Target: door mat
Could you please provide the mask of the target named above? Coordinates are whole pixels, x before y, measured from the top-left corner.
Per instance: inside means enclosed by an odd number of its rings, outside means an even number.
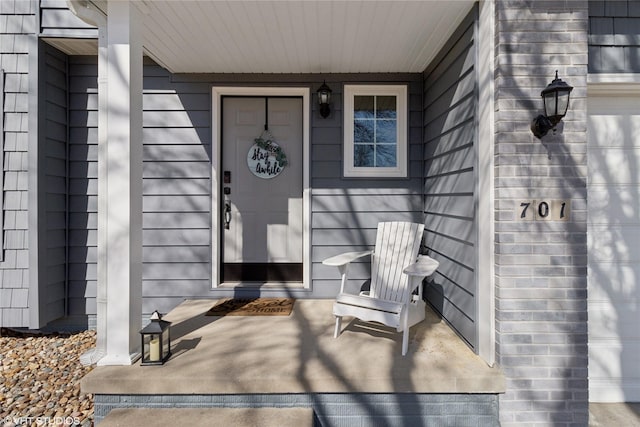
[[[293,298],[253,298],[237,299],[224,299],[215,304],[206,314],[208,316],[287,316],[291,314],[295,299]]]

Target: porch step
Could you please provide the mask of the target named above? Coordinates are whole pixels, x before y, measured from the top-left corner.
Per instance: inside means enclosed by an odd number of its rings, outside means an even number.
[[[101,427],[164,426],[170,427],[183,425],[196,426],[272,427],[298,427],[313,426],[313,410],[309,408],[119,408],[111,411],[98,425]]]

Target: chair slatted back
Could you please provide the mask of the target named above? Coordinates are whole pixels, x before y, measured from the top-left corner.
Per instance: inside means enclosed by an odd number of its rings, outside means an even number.
[[[378,225],[374,255],[372,259],[370,297],[391,301],[402,302],[405,295],[408,291],[408,276],[403,273],[404,268],[416,261],[418,256],[424,228],[423,224],[404,222],[382,222]]]

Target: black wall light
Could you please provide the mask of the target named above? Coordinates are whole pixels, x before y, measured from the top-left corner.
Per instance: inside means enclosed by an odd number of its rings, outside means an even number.
[[[531,129],[534,135],[540,139],[548,133],[551,129],[555,130],[556,126],[566,114],[569,105],[570,93],[574,88],[558,78],[557,70],[555,78],[541,93],[543,100],[545,114],[537,116],[531,123]]]
[[[317,91],[319,105],[320,107],[320,114],[323,118],[327,118],[330,113],[330,109],[329,104],[331,100],[331,95],[332,91],[326,84],[326,82],[324,82]]]

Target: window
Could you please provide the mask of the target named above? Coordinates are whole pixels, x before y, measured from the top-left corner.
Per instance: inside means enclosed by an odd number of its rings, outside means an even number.
[[[344,92],[344,177],[407,177],[407,87],[398,85],[345,85]]]

